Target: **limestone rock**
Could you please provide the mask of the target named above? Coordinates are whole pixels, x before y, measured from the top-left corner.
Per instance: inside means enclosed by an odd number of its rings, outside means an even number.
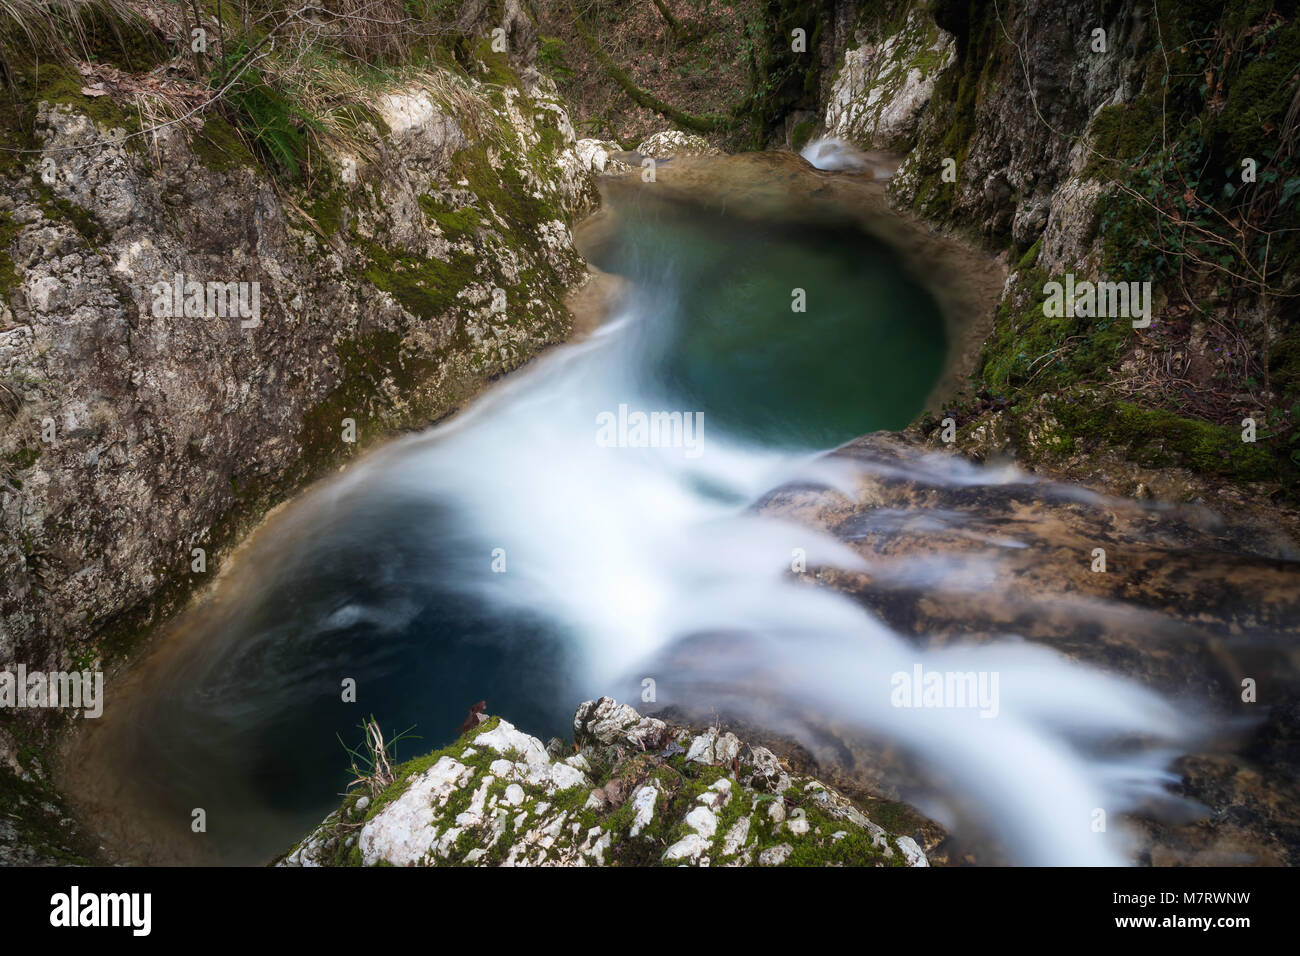
[[[915,140],[921,115],[933,94],[936,80],[956,59],[956,40],[951,34],[937,26],[928,11],[912,8],[901,31],[874,43],[864,36],[857,47],[845,51],[843,64],[832,86],[823,121],[827,135],[840,137],[864,149],[904,149]]]
[[[696,156],[717,155],[723,152],[709,143],[702,135],[676,130],[656,132],[639,144],[636,151],[641,157],[659,159],[674,156]]]
[[[772,866],[803,862],[843,865],[881,865],[892,859],[920,866],[929,862],[911,838],[893,838],[843,795],[810,778],[786,773],[769,750],[749,747],[719,727],[697,736],[699,756],[734,752],[742,764],[738,780],[732,779],[730,764],[689,758],[683,749],[641,750],[630,745],[648,725],[665,741],[691,734],[607,698],[582,703],[575,717],[575,732],[590,750],[601,747],[602,759],[581,769],[555,757],[536,739],[498,718],[490,718],[444,751],[416,763],[428,769],[397,773],[400,784],[378,805],[367,797],[351,798],[279,861],[286,866],[394,864],[545,865],[570,866],[625,864]],[[753,789],[746,780],[782,787],[781,797]],[[853,830],[865,832],[869,840],[848,841],[843,838]],[[593,779],[585,774],[595,765],[607,776]],[[360,840],[351,843],[360,823]]]

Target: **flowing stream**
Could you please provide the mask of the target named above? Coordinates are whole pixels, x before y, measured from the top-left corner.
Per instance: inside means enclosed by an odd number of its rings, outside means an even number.
[[[620,228],[601,250],[598,265],[630,282],[618,311],[588,339],[554,350],[498,385],[449,422],[385,446],[281,509],[242,551],[209,600],[189,612],[151,656],[110,687],[105,715],[80,740],[70,790],[104,836],[135,862],[263,863],[290,846],[338,803],[360,722],[372,713],[389,733],[411,727],[420,739],[397,742],[399,760],[445,745],[475,700],[536,736],[565,735],[576,703],[603,693],[640,705],[642,678],[653,678],[659,703],[709,707],[705,682],[720,701],[750,700],[755,722],[764,715],[746,689],[761,679],[764,698],[819,710],[841,726],[885,738],[933,770],[940,781],[929,809],[946,823],[986,831],[1010,861],[1035,864],[1124,862],[1123,829],[1091,827],[1097,807],[1114,815],[1160,794],[1171,777],[1164,768],[1190,737],[1192,721],[1154,693],[1014,638],[976,647],[919,648],[854,601],[792,570],[792,554],[808,566],[861,567],[862,557],[831,537],[753,509],[770,490],[791,482],[852,491],[861,463],[821,454],[860,434],[903,427],[922,408],[948,362],[947,325],[925,283],[883,242],[838,224],[770,223],[634,198],[619,201]],[[917,669],[995,675],[994,708],[897,707],[894,675]],[[1009,476],[952,462],[923,464],[937,484],[998,483]],[[685,674],[670,651],[702,638],[721,639],[709,660]],[[656,419],[666,442],[650,442],[637,413],[682,413]],[[207,833],[191,832],[193,808],[206,811]],[[356,681],[356,703],[342,700],[346,679]]]

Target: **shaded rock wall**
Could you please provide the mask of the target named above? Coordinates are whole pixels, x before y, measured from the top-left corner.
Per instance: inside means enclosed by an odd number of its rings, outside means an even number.
[[[573,150],[574,130],[553,86],[525,62],[493,65],[493,83],[434,73],[360,103],[358,129],[325,161],[324,188],[308,193],[276,182],[219,119],[187,121],[115,144],[99,98],[54,95],[36,105],[35,152],[4,168],[0,221],[14,276],[0,287],[0,664],[48,671],[105,668],[217,573],[242,534],[274,503],[375,440],[446,414],[488,382],[570,333],[562,296],[586,272],[569,229],[599,199]],[[57,811],[49,835],[36,832],[19,808],[54,800],[41,752],[51,710],[0,713],[0,768],[15,823],[0,830],[27,852],[62,829]]]

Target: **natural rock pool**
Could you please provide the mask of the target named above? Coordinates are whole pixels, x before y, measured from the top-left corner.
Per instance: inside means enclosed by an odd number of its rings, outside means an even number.
[[[961,271],[932,241],[890,242],[900,223],[844,214],[832,175],[756,157],[664,165],[662,183],[611,187],[584,250],[594,264],[627,280],[627,292],[604,326],[502,382],[454,419],[381,448],[281,509],[253,536],[218,583],[109,694],[103,719],[88,724],[65,758],[67,789],[118,855],[134,862],[266,863],[338,805],[362,721],[373,715],[389,735],[412,729],[395,751],[404,760],[450,742],[474,701],[536,736],[568,736],[575,703],[609,693],[651,712],[655,704],[706,712],[715,705],[765,731],[808,741],[811,729],[838,742],[817,758],[890,790],[880,752],[865,759],[844,741],[867,740],[905,754],[925,810],[955,832],[993,848],[983,859],[1033,863],[1109,863],[1131,858],[1126,828],[1095,829],[1096,816],[1173,803],[1171,761],[1206,736],[1207,708],[1065,658],[1080,642],[1119,646],[1174,613],[1163,607],[1128,613],[1110,592],[1068,605],[1053,597],[1031,602],[1015,589],[1036,566],[1066,580],[1104,528],[1122,542],[1169,534],[1145,511],[1123,528],[1117,503],[1001,468],[984,469],[887,440],[855,442],[834,456],[821,454],[868,432],[905,427],[961,358],[951,290]],[[929,674],[976,674],[980,707],[929,707],[920,688]],[[1262,561],[1242,578],[1284,590]],[[977,640],[953,639],[951,624],[979,620]],[[919,686],[900,703],[898,674]],[[206,833],[191,830],[194,809],[205,811]]]
[[[941,310],[908,266],[886,243],[840,221],[757,222],[710,209],[631,194],[617,203],[621,224],[593,257],[631,282],[630,298],[595,337],[546,356],[455,420],[381,451],[285,508],[255,537],[208,601],[187,614],[111,698],[105,716],[81,741],[70,783],[127,857],[144,861],[261,862],[280,852],[332,807],[349,778],[345,748],[360,743],[360,722],[371,714],[392,731],[415,728],[397,752],[406,758],[448,742],[474,700],[536,734],[563,734],[576,701],[607,689],[602,682],[641,676],[624,670],[643,649],[671,636],[682,595],[657,580],[672,550],[705,567],[720,559],[692,529],[737,512],[794,460],[871,430],[902,427],[919,411],[944,367],[948,344]],[[601,447],[611,442],[637,445],[636,415],[665,412],[686,416],[678,448]],[[623,426],[602,437],[597,419],[623,408]],[[208,834],[191,833],[192,809],[206,810]],[[343,680],[356,681],[355,702],[344,702]]]

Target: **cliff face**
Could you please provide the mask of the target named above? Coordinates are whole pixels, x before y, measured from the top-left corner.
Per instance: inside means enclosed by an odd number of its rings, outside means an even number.
[[[939,446],[941,418],[955,419],[958,445],[976,457],[1003,454],[1129,493],[1195,498],[1229,487],[1228,498],[1279,502],[1295,484],[1297,456],[1297,244],[1288,226],[1300,211],[1300,174],[1294,156],[1300,85],[1294,66],[1300,46],[1300,21],[1292,4],[1110,3],[1097,10],[1064,3],[915,2],[836,5],[832,22],[833,69],[823,72],[823,111],[813,132],[842,136],[861,148],[891,148],[907,153],[888,188],[894,203],[943,229],[968,236],[997,255],[1012,273],[968,386],[951,397],[943,413],[917,424]],[[1068,281],[1072,284],[1119,282],[1145,296],[1145,313],[1050,309],[1048,283]]]
[[[33,100],[32,133],[0,170],[0,258],[7,257],[0,300],[0,663],[47,671],[103,668],[217,572],[243,531],[286,494],[382,437],[444,415],[488,381],[569,334],[563,295],[585,272],[569,228],[597,200],[588,175],[575,157],[573,128],[553,86],[531,67],[525,42],[522,57],[485,55],[466,71],[423,71],[366,94],[354,104],[355,124],[322,156],[312,192],[281,184],[216,115],[166,124],[145,135],[113,140],[151,102],[148,92],[130,96],[122,74],[86,63],[80,76],[43,67]],[[0,730],[0,773],[14,809],[42,801],[48,774],[40,753],[42,711],[6,712]],[[37,847],[47,842],[20,813],[0,833]]]

